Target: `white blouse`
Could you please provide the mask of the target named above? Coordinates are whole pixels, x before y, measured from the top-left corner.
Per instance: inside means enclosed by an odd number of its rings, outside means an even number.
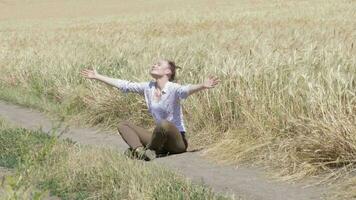
[[[157,103],[154,99],[155,81],[145,82],[133,82],[125,80],[117,79],[115,86],[121,90],[125,93],[130,92],[137,93],[145,96],[145,100],[149,111],[153,117],[156,123],[157,123],[164,119],[174,123],[180,132],[186,132],[185,125],[184,126],[182,107],[179,101],[188,97],[189,91],[191,84],[186,85],[182,85],[172,82],[167,82],[162,90],[162,94],[160,99]]]

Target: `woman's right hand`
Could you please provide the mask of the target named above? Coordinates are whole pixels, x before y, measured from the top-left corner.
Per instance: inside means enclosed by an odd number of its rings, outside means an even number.
[[[86,78],[92,79],[96,79],[98,75],[97,71],[95,70],[97,69],[91,69],[93,70],[87,69],[83,69],[85,70],[81,71],[81,75]]]

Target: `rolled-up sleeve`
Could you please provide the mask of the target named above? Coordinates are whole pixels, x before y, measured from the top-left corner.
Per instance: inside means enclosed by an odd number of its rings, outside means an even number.
[[[183,85],[181,85],[177,84],[176,89],[176,93],[180,100],[181,99],[186,99],[188,97],[190,89],[191,84]]]
[[[148,82],[134,82],[125,80],[117,79],[116,84],[115,86],[123,92],[126,93],[130,92],[135,93],[144,94],[144,91],[147,86],[148,88]]]

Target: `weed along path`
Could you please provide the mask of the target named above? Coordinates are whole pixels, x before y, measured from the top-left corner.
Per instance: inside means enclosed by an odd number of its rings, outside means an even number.
[[[187,153],[169,156],[161,158],[155,159],[154,162],[159,163],[183,174],[194,181],[202,183],[212,187],[215,192],[222,192],[230,194],[238,199],[269,200],[298,200],[323,199],[327,188],[322,186],[314,187],[306,187],[302,184],[290,184],[277,182],[273,182],[264,177],[262,170],[258,169],[240,167],[236,168],[229,166],[221,166],[213,163],[199,156],[199,152],[187,152]],[[47,132],[55,125],[47,116],[40,112],[26,108],[10,104],[0,101],[0,116],[8,120],[13,123],[25,128],[36,129],[40,127]],[[114,148],[122,151],[128,147],[121,138],[115,133],[103,133],[91,128],[70,128],[59,137],[64,138],[68,138],[81,144],[102,146]]]

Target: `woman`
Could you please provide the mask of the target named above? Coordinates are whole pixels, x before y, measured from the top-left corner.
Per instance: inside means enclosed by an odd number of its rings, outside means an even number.
[[[130,147],[125,153],[129,153],[147,161],[154,159],[158,153],[173,153],[173,154],[185,152],[188,146],[185,134],[186,131],[183,120],[183,115],[180,100],[185,99],[190,95],[201,90],[212,88],[219,83],[218,77],[210,77],[201,84],[191,85],[193,84],[181,85],[174,82],[177,67],[173,61],[161,59],[152,66],[150,70],[150,75],[156,80],[147,82],[132,82],[125,80],[111,78],[98,74],[96,70],[90,70],[86,69],[81,72],[82,76],[86,78],[98,80],[110,85],[118,88],[124,92],[132,92],[144,95],[147,106],[156,123],[155,127],[152,134],[147,130],[128,121],[119,122],[118,131],[122,138]]]

